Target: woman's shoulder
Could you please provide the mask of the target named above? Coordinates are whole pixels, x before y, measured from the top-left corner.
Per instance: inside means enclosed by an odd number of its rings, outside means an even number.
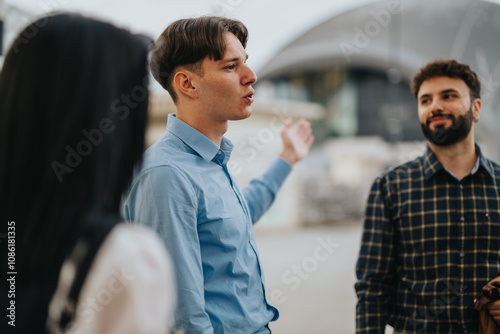
[[[156,257],[166,257],[165,248],[160,239],[155,233],[146,227],[130,223],[119,223],[112,229],[101,247],[103,251],[120,258],[126,259],[128,263],[131,260],[125,256],[131,256],[134,258],[140,256],[148,255]]]
[[[133,277],[142,281],[155,280],[161,277],[170,285],[172,284],[171,279],[173,270],[171,261],[160,238],[154,232],[147,228],[136,224],[128,223],[120,223],[115,226],[104,241],[94,261],[95,267],[106,268],[115,268],[114,276],[118,270],[124,277]],[[126,276],[125,273],[131,273]]]
[[[174,276],[170,259],[160,239],[151,231],[144,227],[128,223],[120,223],[113,228],[105,239],[94,260],[80,295],[75,327],[85,332],[114,334],[119,333],[164,333],[169,326],[175,303],[175,285]],[[88,304],[88,300],[96,302],[99,307],[99,312],[93,312]],[[110,315],[116,320],[110,323]]]

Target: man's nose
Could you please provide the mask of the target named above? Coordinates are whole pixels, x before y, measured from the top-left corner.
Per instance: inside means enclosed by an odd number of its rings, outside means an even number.
[[[245,72],[243,76],[242,77],[242,85],[250,85],[254,84],[257,80],[257,77],[253,70],[251,70],[249,66],[245,64],[245,68],[244,70]]]
[[[431,104],[431,109],[432,113],[441,113],[443,110],[442,104],[440,100],[438,99],[434,99]]]

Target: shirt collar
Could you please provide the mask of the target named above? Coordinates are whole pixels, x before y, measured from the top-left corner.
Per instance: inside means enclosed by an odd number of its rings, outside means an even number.
[[[228,138],[223,137],[221,143],[220,150],[222,154],[223,158],[220,162],[220,163],[224,165],[227,164],[230,157],[232,151],[234,147],[230,140],[226,139]]]
[[[167,132],[170,132],[176,136],[203,158],[206,162],[214,161],[226,164],[233,149],[233,145],[227,138],[223,137],[221,143],[221,147],[219,147],[206,136],[186,123],[178,119],[175,114],[169,114],[167,124]],[[221,159],[217,158],[222,155]],[[218,154],[220,150],[221,154]]]
[[[482,166],[487,172],[490,176],[490,177],[494,177],[494,172],[492,168],[491,164],[482,153],[478,145],[476,145],[476,152],[478,152],[479,161],[479,166]]]
[[[435,155],[430,149],[427,144],[427,150],[424,156],[424,164],[423,162],[425,178],[428,180],[439,171],[445,168],[439,161]],[[475,174],[478,170],[481,165],[484,168],[490,176],[493,176],[493,172],[491,168],[478,145],[476,143],[475,148],[478,155],[478,158],[474,167],[470,174]]]

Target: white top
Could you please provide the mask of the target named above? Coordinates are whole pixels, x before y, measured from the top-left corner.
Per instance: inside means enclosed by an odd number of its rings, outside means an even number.
[[[86,280],[81,291],[74,323],[67,333],[118,334],[163,334],[168,333],[171,327],[175,301],[175,285],[172,265],[159,238],[146,228],[134,224],[123,223],[114,227],[100,248],[91,266]],[[57,290],[61,290],[64,280],[64,265]]]

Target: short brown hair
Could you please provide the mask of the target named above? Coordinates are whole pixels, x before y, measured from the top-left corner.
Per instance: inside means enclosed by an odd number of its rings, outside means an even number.
[[[201,61],[207,57],[207,56],[214,60],[219,60],[223,58],[226,48],[224,37],[225,32],[231,32],[238,38],[245,49],[248,37],[248,31],[244,24],[240,21],[222,17],[208,16],[196,18],[182,19],[174,22],[165,29],[156,42],[154,51],[152,53],[150,65],[153,76],[169,93],[173,100],[177,102],[177,96],[173,88],[172,82],[175,70],[179,66],[184,66],[198,75],[202,77]]]
[[[455,78],[463,80],[470,90],[471,100],[475,98],[480,98],[481,85],[477,75],[467,64],[456,62],[458,61],[450,59],[448,60],[437,60],[429,63],[422,67],[417,74],[416,73],[412,79],[411,86],[412,93],[418,98],[418,92],[422,83],[427,80],[437,77],[444,77]]]

